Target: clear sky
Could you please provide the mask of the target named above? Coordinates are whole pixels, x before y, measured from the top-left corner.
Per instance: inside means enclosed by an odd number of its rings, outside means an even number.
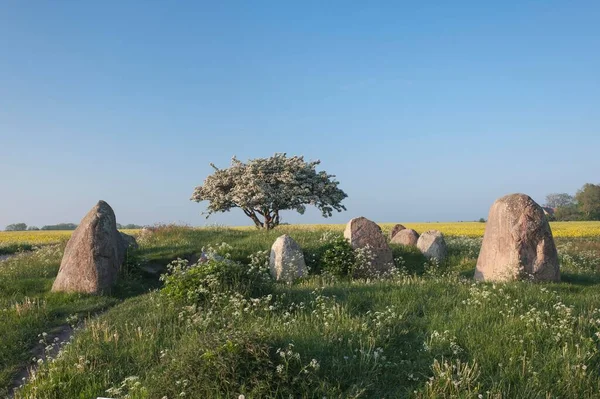
[[[189,201],[194,188],[211,172],[210,162],[227,167],[233,154],[243,160],[284,152],[322,160],[322,168],[336,176],[349,197],[345,202],[348,211],[323,220],[315,210],[304,215],[284,214],[285,221],[307,223],[343,222],[361,215],[379,222],[474,220],[485,216],[495,198],[513,192],[525,192],[541,203],[548,192],[574,192],[586,182],[600,183],[600,1],[446,1],[428,2],[274,1],[270,2],[146,1],[6,1],[0,2],[0,227],[17,222],[39,225],[78,221],[101,198],[112,204],[120,223],[184,222],[192,225],[252,223],[238,210],[204,219],[200,214],[206,206]]]

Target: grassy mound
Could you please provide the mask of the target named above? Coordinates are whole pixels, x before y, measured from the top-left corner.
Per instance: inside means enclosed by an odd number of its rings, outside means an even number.
[[[140,263],[156,262],[201,252],[201,248],[227,241],[231,261],[212,261],[203,266],[182,265],[163,289],[135,296],[143,291],[134,264],[122,282],[121,294],[103,298],[57,298],[40,288],[47,301],[66,301],[80,310],[88,300],[94,306],[114,306],[101,316],[89,318],[68,345],[54,358],[42,363],[34,378],[18,392],[16,398],[83,398],[106,396],[115,398],[364,397],[559,397],[570,398],[599,397],[600,387],[600,274],[600,239],[565,239],[558,242],[563,269],[562,284],[532,284],[524,281],[507,284],[475,284],[471,278],[479,247],[479,238],[449,237],[450,257],[444,264],[427,263],[414,249],[394,247],[398,270],[386,279],[355,280],[329,273],[315,275],[294,285],[265,284],[256,289],[265,260],[264,252],[281,232],[255,232],[223,229],[191,230],[171,227],[141,240]],[[325,256],[331,242],[321,240],[322,232],[296,231],[291,234],[304,248],[309,265],[335,261],[335,257]],[[46,270],[50,283],[57,264],[31,266],[31,272],[40,278],[35,270]],[[190,285],[201,288],[193,296],[181,295]],[[32,337],[39,332],[38,326],[33,326]],[[23,285],[12,292],[27,291]]]

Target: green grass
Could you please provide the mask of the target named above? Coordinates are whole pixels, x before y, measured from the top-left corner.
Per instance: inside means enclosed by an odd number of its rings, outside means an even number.
[[[19,260],[19,265],[30,272],[16,273],[0,291],[12,304],[26,296],[46,300],[45,310],[29,324],[20,322],[14,315],[1,335],[18,328],[18,337],[30,332],[26,339],[8,339],[9,347],[33,345],[39,333],[73,313],[84,314],[111,307],[104,315],[90,318],[55,359],[43,363],[34,379],[18,392],[17,398],[89,398],[99,396],[141,398],[187,398],[328,397],[448,397],[585,398],[600,397],[600,274],[600,239],[559,239],[558,244],[563,267],[561,283],[534,284],[526,282],[503,284],[475,284],[471,279],[480,241],[472,238],[449,238],[450,256],[442,265],[428,264],[416,250],[399,246],[392,248],[402,267],[391,279],[355,282],[329,276],[314,276],[295,285],[276,285],[270,295],[254,298],[230,292],[214,293],[209,301],[199,306],[175,304],[156,291],[146,293],[134,269],[128,271],[114,297],[69,296],[47,293],[59,261],[59,252],[47,261]],[[140,260],[164,264],[175,257],[198,254],[203,247],[228,242],[232,258],[247,263],[250,254],[267,249],[284,228],[271,232],[212,229],[192,230],[170,227],[140,240]],[[319,256],[321,232],[288,230],[304,249],[309,260]],[[18,356],[23,350],[14,349],[12,369],[2,365],[6,376],[24,359]]]
[[[34,348],[40,341],[39,335],[45,333],[52,337],[57,328],[97,313],[122,301],[123,298],[145,291],[152,282],[131,276],[121,281],[111,296],[99,296],[58,293],[51,293],[50,290],[58,269],[63,250],[62,246],[45,246],[34,252],[22,252],[0,263],[0,396],[6,395],[13,378],[24,365],[31,363]]]
[[[0,255],[9,255],[25,251],[30,251],[33,249],[33,245],[25,243],[6,243],[4,244],[0,244]]]

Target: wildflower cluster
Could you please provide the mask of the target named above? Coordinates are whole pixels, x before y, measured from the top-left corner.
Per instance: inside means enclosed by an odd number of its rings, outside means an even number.
[[[275,352],[275,362],[277,365],[275,368],[277,374],[280,378],[288,380],[291,379],[291,383],[297,383],[301,378],[304,384],[319,370],[320,366],[319,362],[313,358],[308,363],[304,363],[300,354],[294,350],[294,344],[289,343],[286,349],[278,348]]]
[[[106,390],[106,394],[110,395],[116,399],[123,399],[144,398],[148,397],[148,393],[146,388],[142,384],[137,376],[130,376],[126,377],[118,387],[112,387]]]
[[[168,266],[168,273],[161,276],[164,286],[160,293],[165,297],[183,303],[203,303],[210,299],[211,295],[229,292],[234,292],[253,297],[257,297],[272,291],[272,280],[264,261],[264,253],[259,253],[252,257],[250,266],[229,259],[229,255],[221,256],[217,250],[205,251],[204,258],[191,266],[187,260],[177,259]],[[218,249],[222,250],[223,246]]]
[[[432,368],[433,374],[426,383],[426,395],[430,397],[475,397],[482,398],[481,389],[478,379],[481,374],[477,363],[462,362],[461,360],[457,359],[451,362],[447,360],[439,361],[435,358]]]
[[[586,246],[599,248],[597,242],[579,242],[569,241],[557,245],[558,254],[562,270],[579,273],[596,273],[600,272],[600,255],[599,251],[588,248]]]
[[[461,354],[464,350],[457,342],[457,337],[451,334],[450,331],[446,330],[441,333],[434,330],[430,335],[428,340],[424,344],[424,350],[433,352],[447,356],[457,356]]]
[[[450,236],[446,237],[446,241],[449,251],[454,254],[459,255],[466,259],[473,258],[477,258],[481,247],[482,239],[481,237],[471,237],[462,235],[460,236]]]

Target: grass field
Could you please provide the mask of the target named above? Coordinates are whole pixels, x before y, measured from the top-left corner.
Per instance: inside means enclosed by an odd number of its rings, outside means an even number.
[[[32,246],[62,243],[70,237],[73,231],[27,231],[23,232],[0,232],[0,255],[4,247],[6,253],[13,253],[13,251],[6,248],[16,248],[20,247],[28,249]],[[452,223],[402,223],[405,227],[413,229],[420,233],[431,229],[440,230],[444,235],[455,236],[482,237],[485,229],[485,223],[473,222],[454,222]],[[550,222],[555,237],[600,237],[600,222]],[[341,231],[345,228],[345,224],[313,224],[306,225],[280,226],[280,229],[293,232],[298,230],[319,231]],[[382,223],[381,226],[384,231],[389,232],[395,223]],[[235,227],[234,230],[249,231],[255,231],[254,227]],[[121,230],[126,233],[135,235],[139,230]]]
[[[16,398],[92,398],[100,395],[115,398],[255,398],[264,397],[349,398],[420,397],[505,398],[598,398],[600,389],[600,223],[553,223],[561,260],[562,282],[539,284],[520,282],[505,284],[474,284],[472,277],[484,224],[405,224],[418,232],[437,227],[448,235],[449,258],[441,264],[429,263],[413,248],[393,246],[398,271],[384,279],[351,280],[326,274],[313,276],[294,285],[264,284],[244,285],[244,276],[256,276],[264,266],[264,253],[279,234],[288,233],[303,247],[308,264],[316,271],[324,261],[329,242],[322,237],[329,230],[339,233],[344,226],[282,226],[271,233],[243,228],[188,229],[171,226],[140,239],[140,250],[130,255],[118,287],[111,296],[100,297],[49,293],[49,289],[58,269],[64,241],[32,253],[22,253],[0,265],[0,395],[7,393],[12,377],[24,364],[33,364],[29,350],[40,342],[52,346],[52,329],[64,323],[86,320],[71,342],[53,359],[42,361],[36,376],[17,392]],[[199,253],[205,247],[223,244],[218,251],[243,264],[247,273],[223,279],[218,265],[204,278],[199,300],[175,301],[165,293],[178,292],[171,287],[159,291],[156,279],[144,274],[140,266],[153,263],[163,265],[176,258]],[[27,232],[12,242],[0,233],[0,241],[6,244],[31,243]]]

